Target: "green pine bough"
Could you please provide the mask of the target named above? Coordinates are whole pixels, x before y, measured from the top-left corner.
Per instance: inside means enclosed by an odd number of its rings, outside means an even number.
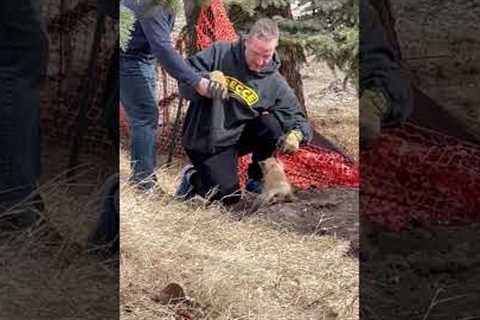
[[[124,51],[128,48],[128,44],[131,38],[131,34],[133,30],[135,19],[134,13],[129,9],[122,5],[120,5],[119,36],[119,44],[120,48]]]

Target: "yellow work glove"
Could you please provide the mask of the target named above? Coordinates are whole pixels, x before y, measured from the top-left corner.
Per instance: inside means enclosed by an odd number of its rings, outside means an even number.
[[[209,73],[209,77],[210,81],[208,88],[209,95],[214,99],[218,98],[225,99],[228,97],[228,85],[227,80],[223,73],[223,72],[217,70]]]
[[[294,153],[299,147],[300,143],[303,139],[303,135],[300,130],[295,129],[293,130],[292,130],[286,135],[282,145],[281,148],[282,151],[288,153]]]
[[[201,7],[206,7],[210,6],[211,0],[203,0],[199,1]]]
[[[388,108],[388,103],[384,94],[380,90],[370,89],[365,90],[360,98],[359,108],[360,114],[359,124],[360,136],[360,143],[361,147],[366,148],[370,147],[377,139],[380,134],[382,121]]]

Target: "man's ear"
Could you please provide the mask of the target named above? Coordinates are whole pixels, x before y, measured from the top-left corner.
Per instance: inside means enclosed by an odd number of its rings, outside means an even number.
[[[278,48],[279,42],[279,38],[277,38],[275,44],[275,50],[279,49]]]

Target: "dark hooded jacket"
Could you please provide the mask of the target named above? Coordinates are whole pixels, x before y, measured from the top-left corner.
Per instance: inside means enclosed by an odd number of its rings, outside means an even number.
[[[383,126],[395,126],[404,122],[412,112],[413,106],[413,97],[410,84],[400,66],[400,54],[397,49],[388,41],[384,28],[376,10],[371,6],[368,0],[360,0],[360,89],[361,95],[365,89],[377,89],[382,91],[388,100],[388,110],[382,122]]]
[[[230,96],[222,105],[213,105],[212,99],[199,96],[192,88],[187,85],[180,83],[180,91],[190,102],[183,129],[183,144],[186,149],[208,154],[209,134],[211,130],[217,130],[215,142],[215,147],[227,147],[235,145],[238,141],[247,122],[259,116],[262,112],[267,111],[275,116],[278,120],[285,134],[293,129],[299,129],[303,134],[304,138],[302,143],[310,141],[312,135],[312,131],[301,108],[298,100],[293,91],[279,72],[280,62],[276,53],[269,64],[260,72],[256,73],[249,70],[245,60],[245,40],[242,36],[238,41],[232,43],[218,42],[188,59],[189,63],[200,73],[207,76],[209,72],[216,70],[222,71],[227,78]],[[212,114],[214,107],[223,108],[222,123],[213,123]]]

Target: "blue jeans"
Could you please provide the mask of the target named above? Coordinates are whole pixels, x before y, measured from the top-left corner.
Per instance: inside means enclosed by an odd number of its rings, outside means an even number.
[[[40,87],[47,60],[48,44],[45,27],[41,19],[40,1],[34,0],[24,0],[14,1],[9,0],[0,2],[0,149],[0,212],[7,207],[23,199],[35,189],[41,170],[39,107],[40,109]]]
[[[131,163],[133,175],[131,180],[135,183],[141,183],[152,184],[155,179],[154,171],[156,166],[156,130],[158,126],[159,115],[157,104],[157,91],[155,65],[135,59],[122,57],[120,59],[120,98],[126,112],[129,124]]]

